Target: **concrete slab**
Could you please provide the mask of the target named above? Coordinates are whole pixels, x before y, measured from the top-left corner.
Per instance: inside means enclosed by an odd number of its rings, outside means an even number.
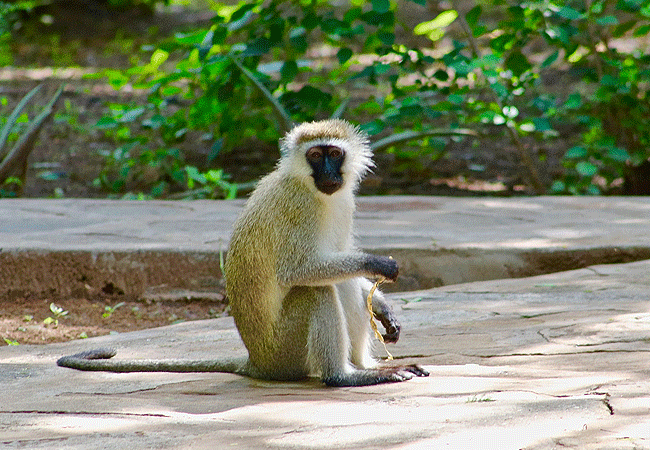
[[[400,264],[400,281],[388,289],[403,291],[482,280],[527,276],[603,263],[624,262],[650,258],[650,197],[539,197],[499,198],[395,197],[360,197],[356,221],[359,246],[368,251],[392,255]],[[164,285],[171,289],[209,290],[220,282],[219,253],[226,250],[233,222],[243,205],[243,200],[178,202],[164,201],[136,201],[0,199],[0,295],[11,290],[38,292],[54,291],[67,295],[87,284],[100,289],[106,285],[116,286],[128,295],[142,297],[150,287]]]
[[[225,374],[128,374],[82,373],[54,366],[58,356],[109,344],[119,348],[119,358],[152,357],[206,358],[244,353],[231,318],[185,323],[168,327],[45,346],[0,347],[0,442],[3,448],[112,449],[168,448],[315,449],[549,449],[558,448],[595,449],[650,449],[650,307],[648,302],[650,260],[629,264],[601,266],[522,279],[479,282],[423,291],[393,294],[390,298],[403,322],[402,339],[392,350],[397,360],[426,364],[432,376],[397,384],[358,388],[328,389],[313,380],[301,383],[271,383]]]
[[[500,250],[506,248],[529,250],[558,248],[570,250],[609,247],[650,247],[650,197],[575,197],[543,196],[538,197],[488,198],[426,197],[360,197],[356,221],[359,243],[363,248],[380,249],[406,248],[415,249],[435,248]],[[0,204],[0,247],[5,251],[23,250],[114,251],[148,250],[217,251],[227,245],[232,223],[243,205],[244,200],[222,201],[143,201],[15,199],[1,199]]]

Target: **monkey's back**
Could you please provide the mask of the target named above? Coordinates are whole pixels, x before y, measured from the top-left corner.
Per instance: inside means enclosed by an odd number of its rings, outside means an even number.
[[[241,215],[235,223],[225,265],[226,290],[235,322],[253,363],[259,365],[264,364],[259,359],[279,352],[278,334],[284,298],[290,290],[290,286],[283,285],[280,267],[285,267],[289,264],[297,264],[313,251],[317,218],[317,208],[315,197],[300,180],[284,177],[277,170],[263,178],[247,202]],[[313,217],[313,222],[305,221],[304,217]]]

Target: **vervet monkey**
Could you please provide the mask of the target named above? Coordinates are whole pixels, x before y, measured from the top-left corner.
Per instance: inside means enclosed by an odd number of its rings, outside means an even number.
[[[260,181],[235,224],[225,266],[226,289],[237,328],[249,354],[244,361],[106,361],[115,354],[110,350],[99,350],[61,358],[58,365],[84,370],[125,371],[206,371],[231,372],[267,380],[300,380],[317,374],[327,386],[357,386],[408,380],[415,376],[427,376],[428,372],[416,365],[379,368],[371,353],[372,338],[366,302],[372,284],[367,278],[383,277],[394,282],[398,275],[398,264],[391,258],[362,253],[353,246],[353,230],[354,196],[361,178],[372,166],[368,136],[342,119],[300,124],[289,132],[281,142],[281,158],[275,170]],[[372,311],[386,329],[385,341],[394,343],[399,339],[400,327],[382,294],[376,290]]]

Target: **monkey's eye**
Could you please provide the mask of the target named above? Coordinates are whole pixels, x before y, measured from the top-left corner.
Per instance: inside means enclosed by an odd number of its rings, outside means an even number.
[[[322,150],[318,147],[312,147],[307,151],[306,155],[308,159],[314,161],[318,160],[322,158],[323,154]]]
[[[330,147],[329,150],[329,157],[335,159],[337,159],[343,156],[344,153],[343,152],[340,148],[336,147]]]

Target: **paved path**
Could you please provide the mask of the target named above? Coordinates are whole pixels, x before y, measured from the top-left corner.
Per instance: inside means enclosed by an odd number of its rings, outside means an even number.
[[[167,327],[51,345],[0,347],[0,448],[105,449],[142,448],[399,449],[650,449],[650,260],[625,264],[593,265],[581,269],[526,278],[471,282],[422,291],[394,293],[390,297],[403,324],[402,339],[390,350],[399,361],[425,363],[432,376],[398,384],[359,388],[327,389],[315,381],[299,383],[271,383],[225,374],[122,374],[84,373],[56,367],[54,361],[61,355],[99,346],[116,346],[121,358],[160,357],[208,358],[219,355],[240,355],[244,351],[230,318],[185,323]],[[390,232],[390,250],[419,251],[426,247],[448,250],[471,249],[481,245],[497,252],[509,247],[543,254],[556,247],[600,258],[603,249],[648,249],[649,199],[587,198],[482,199],[384,198],[362,200],[359,225],[362,245],[367,248],[383,248]],[[54,248],[62,252],[94,252],[95,256],[113,248],[136,253],[146,248],[185,253],[216,249],[218,236],[225,236],[238,203],[110,203],[86,201],[0,201],[0,246],[16,260]],[[51,216],[48,225],[27,220]],[[193,213],[179,219],[177,211],[182,208]],[[205,231],[204,225],[222,223],[212,231]],[[119,226],[106,236],[111,221]]]
[[[401,280],[390,288],[400,291],[427,288],[471,281],[533,275],[605,262],[623,262],[650,258],[650,198],[583,197],[482,198],[409,197],[360,198],[356,224],[359,246],[367,250],[392,255],[400,264]],[[0,200],[0,296],[3,290],[56,291],[66,294],[89,284],[100,289],[109,283],[134,296],[142,296],[150,286],[166,285],[183,289],[211,289],[220,277],[219,253],[226,250],[232,224],[243,205],[243,201],[141,202],[81,200]]]
[[[650,246],[650,197],[537,197],[501,198],[409,197],[368,197],[360,199],[356,222],[360,246],[365,248],[454,249],[481,249],[492,250],[515,249],[580,249],[598,247]],[[244,201],[145,201],[51,200],[28,200],[0,200],[0,248],[7,250],[24,250],[28,249],[114,251],[153,250],[217,251],[227,244],[232,224]]]

